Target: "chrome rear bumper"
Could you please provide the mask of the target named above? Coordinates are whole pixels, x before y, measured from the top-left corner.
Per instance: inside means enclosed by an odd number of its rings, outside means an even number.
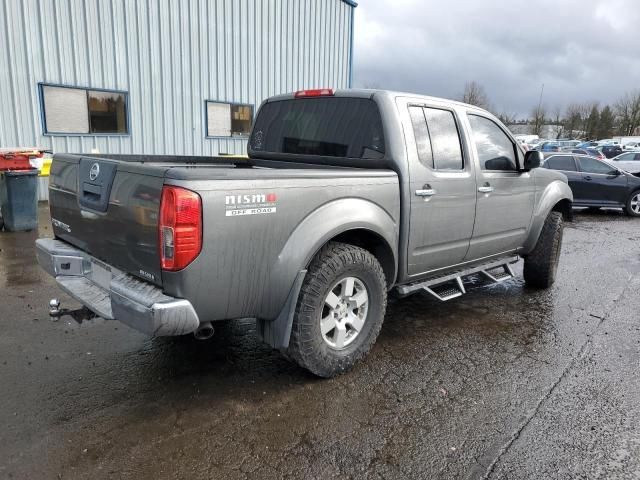
[[[133,328],[151,336],[176,336],[194,332],[200,324],[199,318],[190,302],[165,295],[160,288],[136,278],[96,259],[65,242],[54,239],[37,239],[36,244],[36,256],[41,267],[55,278],[60,288],[102,318],[119,320]]]

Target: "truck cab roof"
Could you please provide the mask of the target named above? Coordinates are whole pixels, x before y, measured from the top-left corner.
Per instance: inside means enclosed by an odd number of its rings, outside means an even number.
[[[399,97],[405,97],[418,98],[428,102],[446,103],[452,106],[456,106],[466,108],[472,110],[487,111],[477,106],[458,101],[445,98],[393,90],[377,89],[356,88],[350,89],[328,89],[321,90],[330,90],[334,93],[330,95],[317,95],[321,96],[348,97],[355,98],[369,98],[373,99],[382,97],[393,100]],[[296,92],[291,92],[273,96],[267,99],[262,103],[267,103],[281,100],[296,99]]]

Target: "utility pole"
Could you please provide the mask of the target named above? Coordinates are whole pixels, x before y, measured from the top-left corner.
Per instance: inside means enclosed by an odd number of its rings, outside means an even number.
[[[544,88],[544,83],[542,83],[538,106],[536,114],[536,123],[535,128],[538,133],[536,134],[540,135],[542,132],[542,128],[544,121],[543,117],[541,120],[540,116],[542,100]],[[540,123],[539,125],[537,124]]]
[[[544,87],[544,83],[542,83],[541,88],[541,90],[539,100],[538,111],[540,110],[543,96]]]

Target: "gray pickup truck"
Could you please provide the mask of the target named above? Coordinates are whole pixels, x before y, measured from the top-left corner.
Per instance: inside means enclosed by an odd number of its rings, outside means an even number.
[[[436,98],[386,91],[321,89],[268,98],[259,108],[248,143],[248,158],[55,154],[50,175],[50,209],[55,239],[39,239],[35,246],[39,263],[68,294],[80,302],[86,315],[118,320],[152,336],[195,334],[201,340],[212,335],[215,321],[255,317],[260,338],[318,376],[330,377],[345,371],[369,351],[382,327],[389,290],[403,296],[420,290],[444,301],[465,294],[464,277],[480,273],[489,281],[498,282],[513,277],[512,264],[524,257],[524,279],[531,287],[546,288],[554,282],[561,246],[563,221],[571,218],[572,193],[563,174],[540,168],[541,152],[523,152],[507,129],[492,114],[473,106]],[[53,299],[50,305],[52,316],[78,312],[65,310]]]

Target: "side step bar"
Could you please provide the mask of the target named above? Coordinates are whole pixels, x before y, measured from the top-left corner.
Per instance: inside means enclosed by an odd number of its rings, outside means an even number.
[[[519,258],[517,255],[512,257],[504,258],[487,263],[468,268],[455,271],[446,275],[432,278],[423,281],[397,287],[397,292],[402,296],[406,296],[421,290],[425,291],[442,301],[447,301],[461,296],[466,293],[462,278],[477,273],[482,273],[490,282],[499,283],[515,277],[511,265],[518,262]]]

